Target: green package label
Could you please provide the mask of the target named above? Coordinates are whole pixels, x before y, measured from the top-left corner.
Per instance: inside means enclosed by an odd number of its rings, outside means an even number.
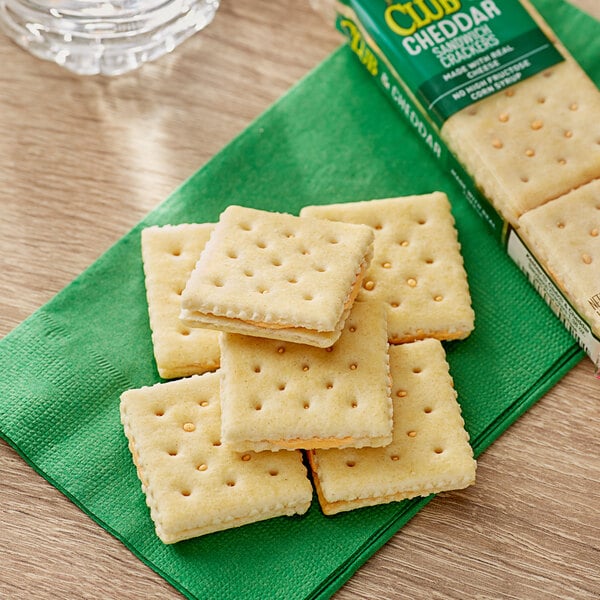
[[[395,3],[384,0],[341,0],[341,13],[346,13],[345,7],[350,8],[360,28],[370,40],[379,59],[385,61],[407,85],[433,120],[440,126],[451,115],[465,107],[535,74],[564,59],[518,0],[413,0]],[[343,33],[352,38],[351,31],[340,26]]]

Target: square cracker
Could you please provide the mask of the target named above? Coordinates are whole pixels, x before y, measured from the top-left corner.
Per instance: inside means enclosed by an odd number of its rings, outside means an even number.
[[[159,374],[163,378],[167,379],[187,376],[214,370],[219,367],[219,352],[218,333],[211,330],[196,328],[192,329],[184,325],[179,318],[182,291],[212,231],[214,224],[185,224],[174,226],[169,225],[162,227],[154,226],[142,230],[141,242],[147,301],[155,360]]]
[[[490,96],[451,116],[443,125],[441,134],[448,146],[502,216],[514,226],[522,214],[600,176],[600,92],[575,61],[568,59],[513,86],[505,91]]]
[[[219,373],[207,373],[179,380],[124,392],[121,397],[121,418],[157,535],[166,544],[282,515],[302,514],[308,509],[312,496],[312,489],[300,452],[268,453],[237,453],[221,442],[220,422]]]
[[[523,215],[519,221],[519,233],[560,288],[571,303],[588,322],[596,335],[600,337],[600,178]]]
[[[374,299],[384,302],[388,309],[388,332],[390,343],[401,343],[429,337],[445,340],[466,338],[474,328],[474,318],[468,284],[449,202],[445,194],[436,192],[431,194],[348,203],[306,207],[302,209],[301,215],[366,224],[374,229],[375,237],[373,257],[358,296],[359,300]]]
[[[223,334],[221,340],[222,366],[222,421],[223,441],[240,450],[273,450],[299,448],[380,446],[390,442],[392,423],[387,333],[384,307],[378,302],[355,302],[342,334],[334,346],[326,349],[232,334]]]
[[[394,430],[392,443],[384,448],[312,450],[308,453],[319,501],[325,514],[333,514],[343,511],[466,487],[474,482],[476,465],[466,432],[442,345],[438,340],[430,339],[390,347],[390,365],[392,376],[392,396],[394,404]]]
[[[320,221],[231,205],[224,211],[191,276],[182,297],[182,319],[191,326],[209,327],[229,332],[325,347],[333,344],[340,334],[371,257],[373,234],[369,227],[337,223],[324,224]]]

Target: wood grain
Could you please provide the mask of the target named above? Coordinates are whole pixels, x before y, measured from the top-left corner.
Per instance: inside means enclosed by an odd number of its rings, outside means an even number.
[[[51,64],[35,59],[0,36],[0,337],[7,333],[69,282],[339,44],[338,34],[304,2],[256,0],[224,0],[214,23],[170,55],[134,73],[116,79],[79,78]],[[600,596],[599,440],[600,387],[586,358],[500,438],[480,459],[477,485],[462,492],[441,494],[385,545],[335,595],[337,600],[382,598],[451,599],[465,598],[588,599]],[[174,599],[182,596],[38,475],[6,443],[0,442],[0,599]],[[577,0],[577,4],[600,17],[598,0]]]

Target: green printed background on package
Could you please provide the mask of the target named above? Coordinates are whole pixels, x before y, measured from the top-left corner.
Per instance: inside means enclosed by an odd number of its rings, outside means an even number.
[[[563,60],[560,54],[520,3],[516,0],[412,0],[394,3],[383,1],[345,0],[340,3],[349,6],[356,16],[358,28],[338,20],[338,27],[350,37],[361,28],[370,36],[377,48],[414,93],[435,122],[440,125],[455,112]]]

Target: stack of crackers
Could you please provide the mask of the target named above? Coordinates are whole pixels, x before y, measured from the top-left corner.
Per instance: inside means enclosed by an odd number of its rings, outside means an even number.
[[[323,513],[329,514],[468,486],[474,482],[476,466],[441,341],[466,338],[473,329],[474,319],[467,279],[448,199],[442,192],[427,195],[308,207],[297,216],[230,205],[215,224],[191,224],[146,228],[142,233],[142,252],[155,361],[161,378],[173,380],[121,394],[121,418],[158,538],[169,543],[273,517],[307,512],[315,489]]]

